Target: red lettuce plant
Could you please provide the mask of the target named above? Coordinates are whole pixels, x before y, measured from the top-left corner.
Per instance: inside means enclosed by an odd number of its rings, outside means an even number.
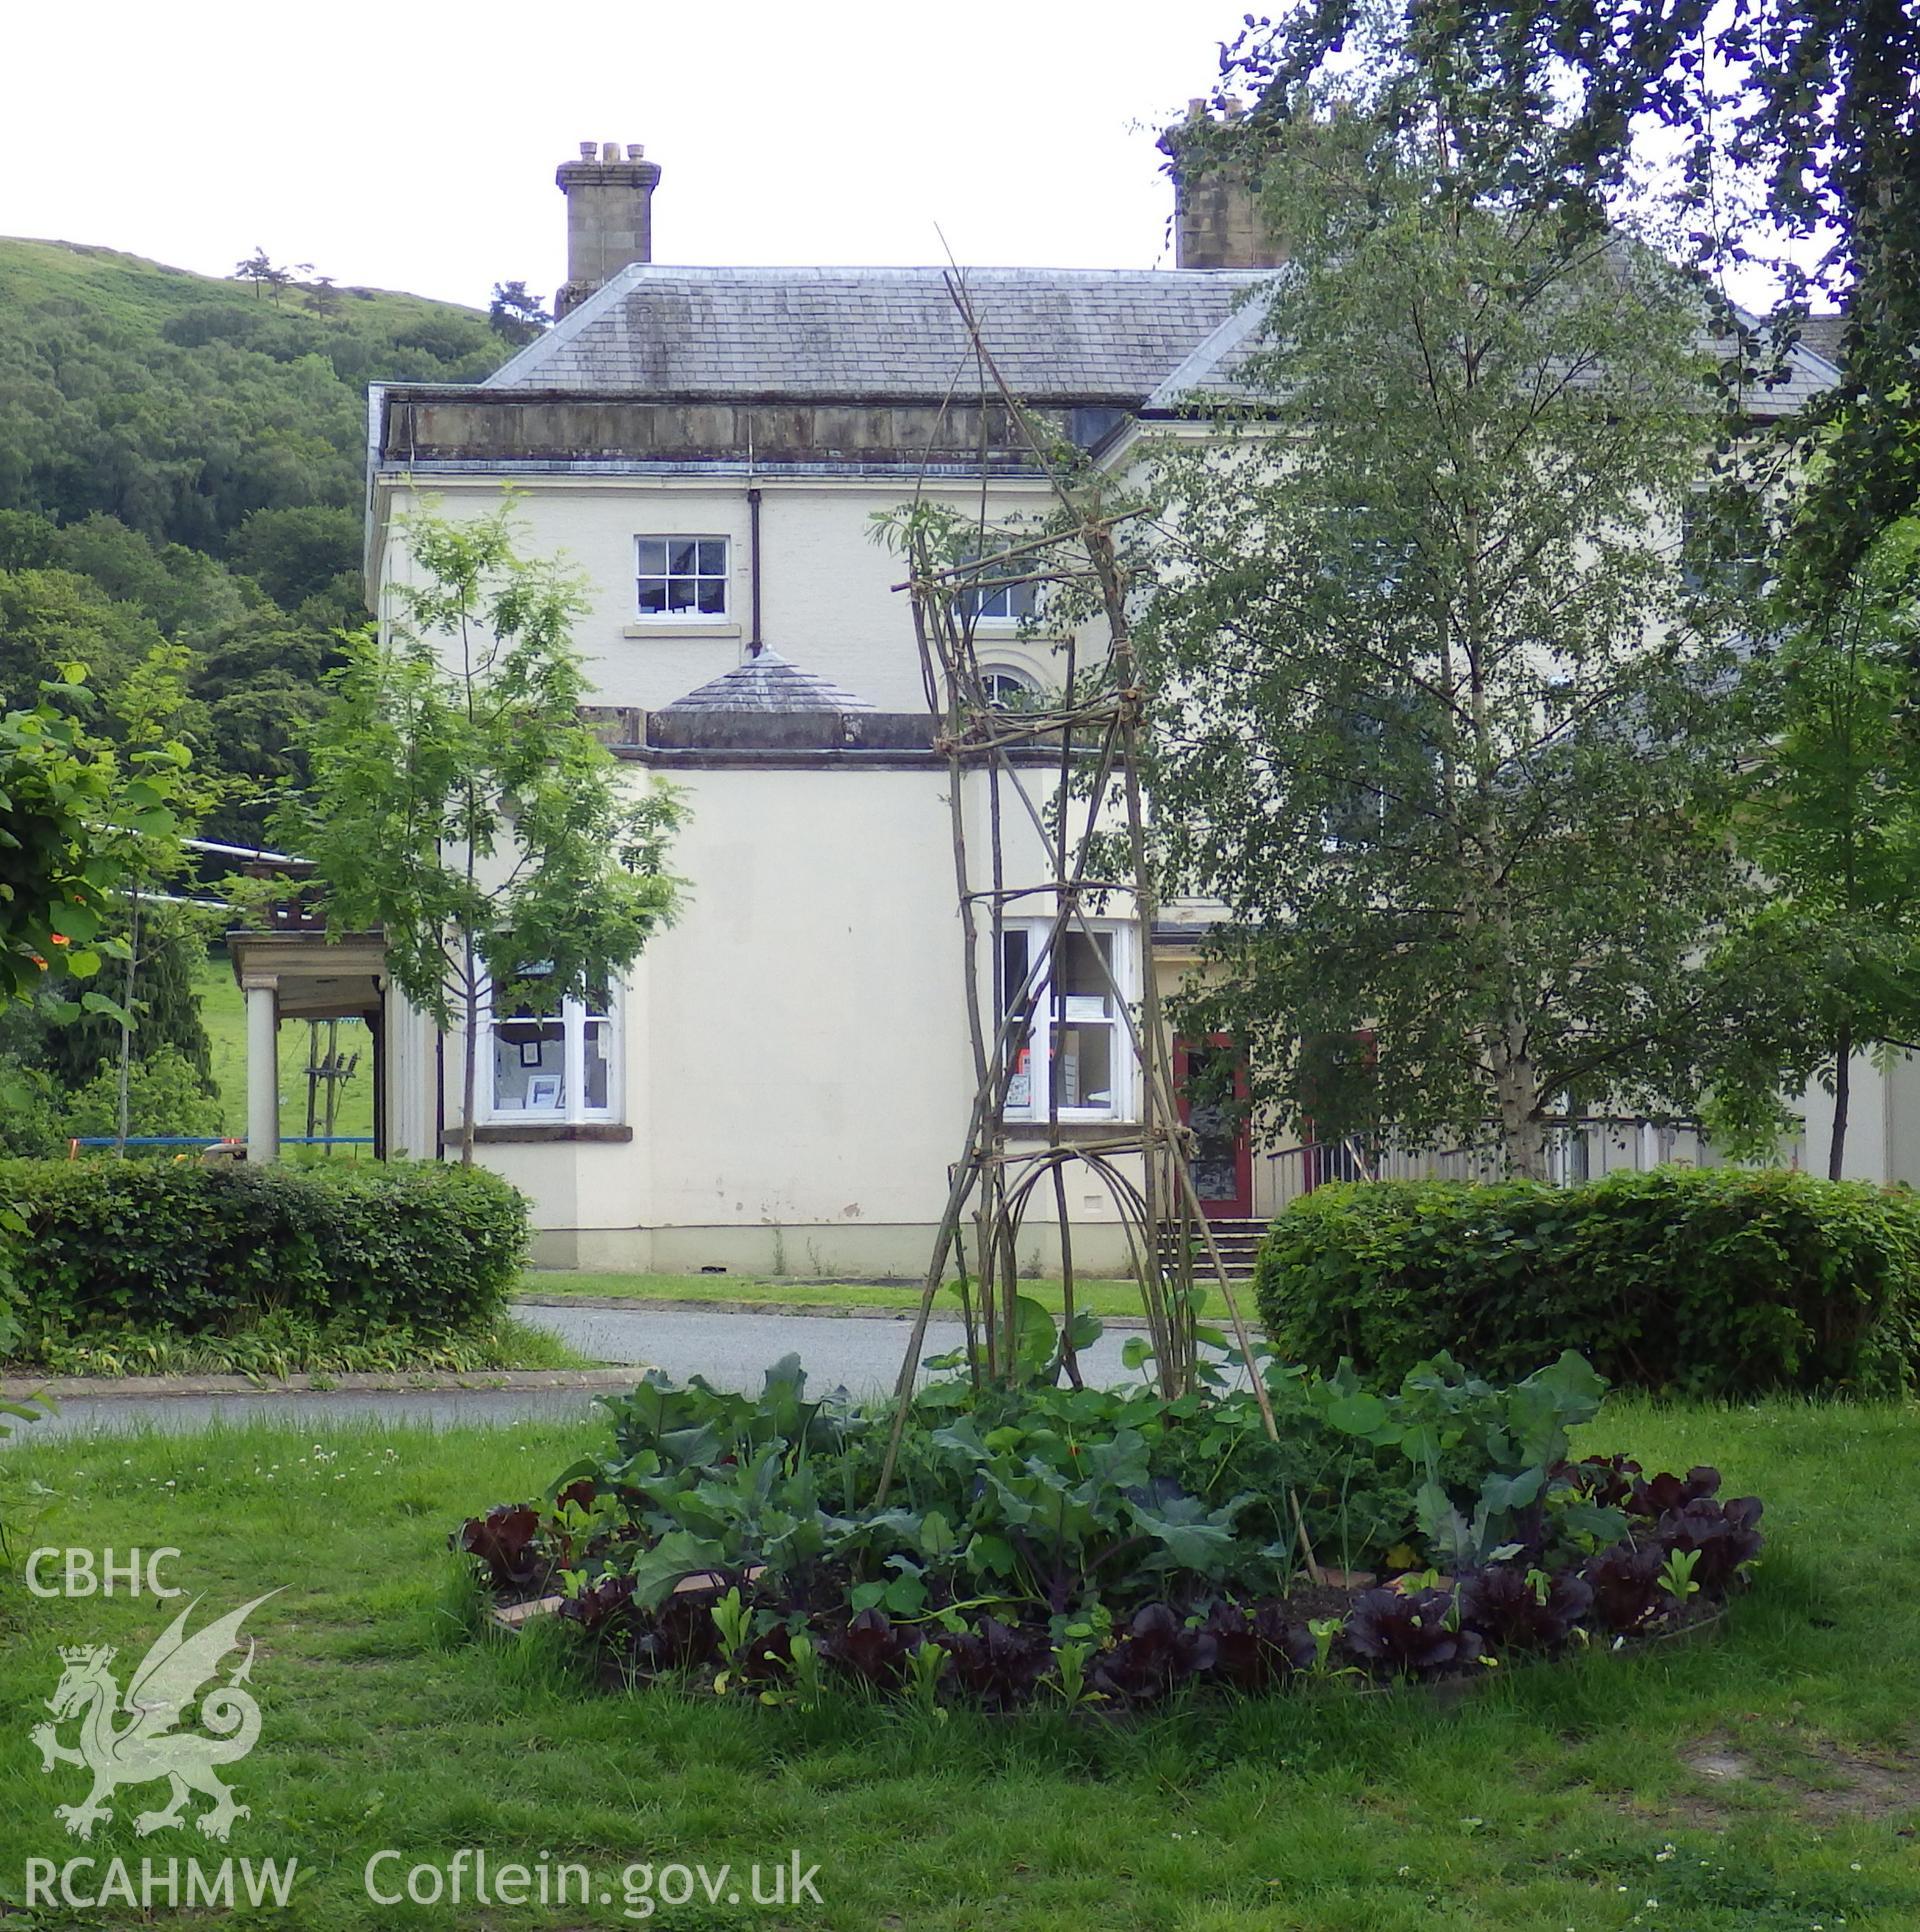
[[[1759,1555],[1764,1541],[1757,1527],[1763,1506],[1758,1498],[1739,1498],[1723,1503],[1710,1497],[1698,1497],[1660,1515],[1655,1534],[1665,1551],[1697,1554],[1692,1577],[1704,1593],[1722,1594],[1733,1584],[1743,1567]]]
[[[1721,1480],[1720,1472],[1713,1467],[1701,1465],[1690,1469],[1684,1478],[1670,1473],[1662,1473],[1634,1483],[1624,1506],[1630,1515],[1656,1518],[1717,1494]]]
[[[1249,1609],[1224,1600],[1215,1604],[1201,1627],[1215,1645],[1214,1671],[1220,1679],[1243,1691],[1265,1690],[1312,1666],[1317,1652],[1311,1632],[1288,1619],[1282,1606],[1270,1601]]]
[[[1594,1599],[1591,1585],[1574,1573],[1562,1572],[1549,1577],[1511,1565],[1491,1565],[1464,1579],[1459,1592],[1461,1625],[1479,1635],[1493,1651],[1552,1651],[1564,1645]]]
[[[720,1643],[712,1612],[713,1592],[672,1593],[655,1607],[641,1614],[632,1648],[633,1661],[637,1669],[651,1675],[676,1670],[701,1669],[719,1661]]]
[[[1479,1634],[1454,1626],[1454,1593],[1445,1587],[1403,1592],[1381,1587],[1362,1593],[1354,1602],[1343,1631],[1345,1643],[1355,1655],[1393,1675],[1430,1676],[1473,1661],[1482,1653]]]
[[[844,1670],[876,1686],[893,1685],[901,1674],[908,1651],[918,1644],[896,1629],[884,1612],[875,1607],[858,1612],[841,1631],[826,1636],[819,1645],[823,1655]]]
[[[735,1657],[733,1666],[743,1682],[756,1683],[790,1681],[794,1675],[792,1644],[793,1630],[782,1621],[752,1637]]]
[[[1666,1554],[1657,1544],[1636,1545],[1624,1541],[1599,1552],[1584,1565],[1583,1576],[1593,1592],[1593,1613],[1607,1631],[1620,1636],[1637,1630],[1652,1619],[1667,1602],[1659,1585]]]
[[[536,1541],[540,1521],[534,1509],[525,1505],[498,1505],[481,1517],[468,1519],[453,1538],[453,1548],[473,1555],[486,1565],[492,1585],[498,1591],[525,1589],[538,1577],[544,1566]]]
[[[1586,1493],[1596,1506],[1625,1510],[1641,1472],[1641,1464],[1623,1454],[1558,1463],[1551,1472],[1551,1481]]]
[[[1051,1648],[1044,1634],[1027,1628],[1010,1627],[987,1615],[974,1630],[938,1633],[931,1640],[949,1653],[951,1679],[957,1688],[976,1698],[988,1708],[1005,1709],[1026,1701],[1051,1662]]]
[[[634,1595],[634,1583],[631,1576],[608,1574],[588,1583],[561,1604],[559,1615],[589,1631],[599,1630],[610,1621],[630,1611]]]
[[[1218,1652],[1214,1637],[1203,1628],[1190,1629],[1170,1606],[1157,1602],[1138,1611],[1128,1626],[1127,1634],[1099,1659],[1092,1674],[1097,1689],[1130,1702],[1144,1702],[1163,1695],[1212,1669]]]

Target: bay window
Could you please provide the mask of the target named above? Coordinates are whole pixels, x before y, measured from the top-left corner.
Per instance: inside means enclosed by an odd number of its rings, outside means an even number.
[[[1133,925],[1091,922],[1091,931],[1069,926],[1052,957],[1048,956],[1051,921],[1012,922],[1003,931],[1000,962],[1002,1013],[1015,1001],[1037,962],[1037,993],[1027,1034],[1013,1043],[1014,1066],[1007,1093],[1006,1119],[1044,1122],[1056,1106],[1059,1119],[1073,1121],[1130,1120],[1136,1117],[1134,1062],[1124,1003],[1135,998],[1137,934]]]
[[[495,1123],[612,1121],[620,1118],[616,1003],[608,986],[589,988],[586,998],[567,998],[543,1012],[525,993],[545,972],[534,968],[503,994],[497,1007],[491,986],[483,997],[478,1115]]]

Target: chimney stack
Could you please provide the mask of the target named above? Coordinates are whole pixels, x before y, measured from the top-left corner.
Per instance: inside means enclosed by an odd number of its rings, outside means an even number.
[[[561,318],[628,264],[652,259],[651,198],[662,173],[658,164],[646,160],[640,144],[581,142],[578,158],[561,163],[554,178],[567,199],[568,247],[567,280],[555,296],[555,319]]]
[[[1206,100],[1193,99],[1185,122],[1164,131],[1158,146],[1168,155],[1175,192],[1175,265],[1183,269],[1278,268],[1287,258],[1260,215],[1257,179],[1223,157],[1218,136],[1222,124],[1214,120]],[[1227,122],[1238,120],[1244,111],[1240,99],[1230,96],[1223,103]]]

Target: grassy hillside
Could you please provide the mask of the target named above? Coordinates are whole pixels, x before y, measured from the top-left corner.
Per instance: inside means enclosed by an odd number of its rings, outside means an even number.
[[[233,532],[257,510],[311,505],[358,506],[366,385],[377,378],[471,380],[495,368],[508,349],[479,312],[393,292],[296,285],[271,295],[242,282],[204,277],[98,247],[0,239],[0,508],[37,512],[62,525],[102,512],[157,543],[179,543],[220,555]]]
[[[30,700],[64,662],[81,660],[106,699],[162,640],[186,649],[191,703],[177,725],[202,768],[232,780],[232,791],[202,827],[212,838],[258,843],[274,786],[303,776],[297,729],[318,710],[341,630],[367,621],[359,569],[367,383],[377,379],[479,380],[512,351],[480,312],[403,294],[298,283],[275,290],[188,273],[108,249],[0,238],[0,710]],[[228,1126],[239,1129],[245,1113],[238,995],[221,964],[199,984]],[[0,1053],[76,1091],[93,1075],[66,1040],[18,1013]],[[304,1131],[306,1030],[290,1026],[283,1037],[283,1124]],[[340,1132],[368,1131],[371,1080],[364,1056],[361,1077],[348,1085]]]
[[[301,284],[275,290],[183,272],[110,250],[0,239],[0,705],[23,702],[64,660],[82,660],[105,695],[163,638],[188,647],[199,714],[184,722],[200,762],[242,784],[207,830],[240,843],[260,833],[264,789],[301,770],[293,731],[314,710],[342,628],[367,620],[359,573],[367,383],[378,378],[476,380],[512,350],[479,312],[402,294]]]
[[[0,275],[22,290],[78,299],[93,313],[119,322],[154,326],[170,317],[215,301],[255,301],[254,286],[238,279],[205,276],[106,247],[77,243],[0,236]],[[484,312],[402,292],[347,287],[331,290],[345,308],[363,304],[368,314],[407,324],[436,323],[453,316],[478,324],[485,339],[475,346],[483,350],[498,340],[485,327]],[[311,308],[325,296],[317,284],[294,284],[276,301],[270,296],[258,297],[266,306],[293,312]]]

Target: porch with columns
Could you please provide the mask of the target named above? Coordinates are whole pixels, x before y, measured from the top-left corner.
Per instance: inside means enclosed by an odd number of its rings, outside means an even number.
[[[387,1156],[386,1091],[386,985],[383,935],[377,931],[330,937],[315,926],[273,930],[238,930],[227,933],[229,956],[246,1004],[247,1158],[254,1162],[275,1160],[280,1156],[278,1034],[282,1019],[317,1020],[359,1019],[367,1024],[371,1049],[374,1111],[374,1158]]]

